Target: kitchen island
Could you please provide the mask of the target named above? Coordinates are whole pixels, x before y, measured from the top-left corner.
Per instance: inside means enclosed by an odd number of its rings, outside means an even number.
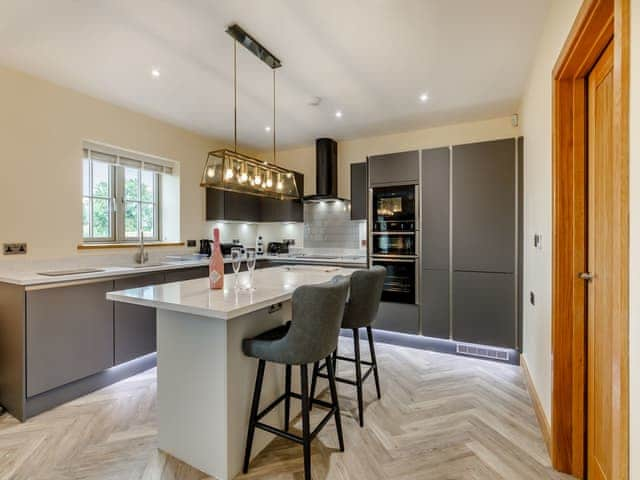
[[[255,271],[252,291],[234,289],[234,275],[225,275],[225,290],[210,291],[207,278],[164,284],[107,293],[107,298],[112,301],[157,308],[158,397],[159,449],[221,480],[233,478],[241,469],[257,362],[242,353],[242,340],[279,325],[291,318],[291,295],[297,287],[325,282],[337,275],[350,275],[354,269],[308,266],[275,267]],[[284,367],[269,365],[263,386],[262,403],[266,406],[284,392]],[[257,431],[253,445],[253,456],[260,452],[273,437],[265,432]],[[275,409],[266,417],[266,422],[281,426],[284,418],[280,409]],[[245,272],[238,275],[240,286],[246,286],[250,275]],[[294,391],[300,387],[293,382]],[[293,408],[292,417],[298,413]]]

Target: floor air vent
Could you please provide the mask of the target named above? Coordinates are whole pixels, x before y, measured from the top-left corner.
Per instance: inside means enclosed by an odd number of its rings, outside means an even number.
[[[456,352],[459,354],[466,355],[503,361],[509,361],[509,351],[501,349],[465,344],[456,344]]]

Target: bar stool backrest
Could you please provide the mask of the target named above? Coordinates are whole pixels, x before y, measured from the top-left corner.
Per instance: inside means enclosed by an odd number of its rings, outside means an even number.
[[[349,277],[336,276],[330,281],[325,283],[298,287],[294,292],[292,298],[292,318],[291,325],[287,334],[281,341],[276,342],[282,350],[282,363],[298,365],[312,363],[326,358],[336,349],[346,301],[349,289]]]
[[[348,302],[346,306],[342,327],[350,329],[365,327],[371,325],[376,318],[382,294],[386,269],[381,266],[375,266],[368,270],[358,270],[351,275],[350,284],[350,293]]]

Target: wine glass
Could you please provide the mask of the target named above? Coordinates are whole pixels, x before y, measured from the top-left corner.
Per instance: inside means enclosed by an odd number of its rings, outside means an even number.
[[[256,264],[256,254],[255,249],[247,249],[246,254],[246,258],[247,268],[249,272],[249,281],[248,290],[254,290],[253,286],[253,275]]]
[[[237,291],[239,285],[238,280],[238,273],[240,269],[242,260],[242,252],[240,248],[231,248],[231,255],[232,265],[234,273],[234,287]]]

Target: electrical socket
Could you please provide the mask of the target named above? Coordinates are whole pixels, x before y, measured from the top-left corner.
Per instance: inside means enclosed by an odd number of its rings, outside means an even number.
[[[187,240],[187,247],[196,247],[196,240]]]
[[[27,253],[27,243],[3,243],[3,255],[23,255]]]

